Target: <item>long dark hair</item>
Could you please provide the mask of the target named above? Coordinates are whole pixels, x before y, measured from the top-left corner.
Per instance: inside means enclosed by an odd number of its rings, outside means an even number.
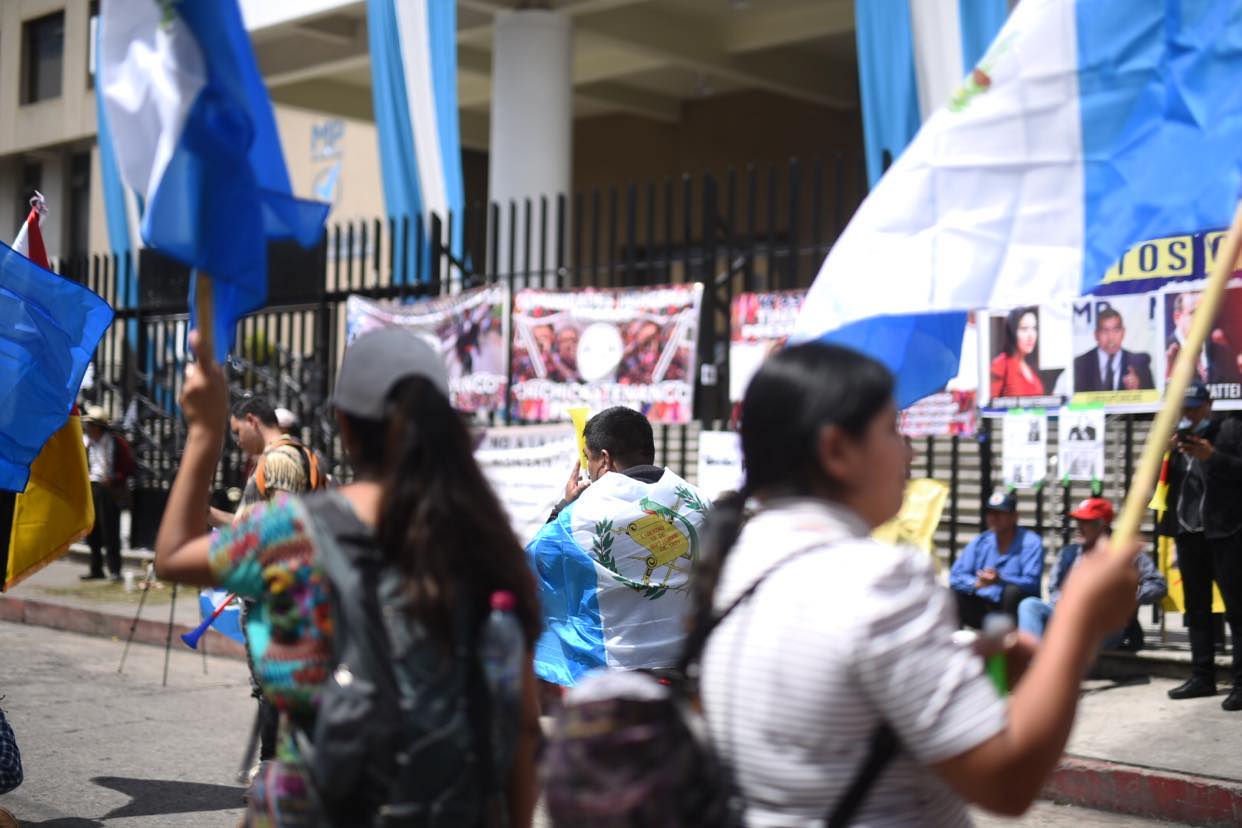
[[[1003,352],[1008,356],[1014,356],[1017,352],[1017,331],[1023,316],[1030,314],[1034,316],[1038,323],[1038,309],[1034,306],[1026,306],[1013,309],[1007,314],[1005,324]]]
[[[516,614],[530,647],[541,631],[534,580],[522,549],[510,528],[509,519],[474,459],[472,436],[445,396],[429,380],[415,375],[397,383],[388,396],[385,423],[348,418],[357,456],[351,458],[358,473],[378,479],[384,488],[376,534],[385,558],[404,572],[411,586],[412,612],[441,642],[453,642],[453,607],[463,599],[478,608],[476,618],[486,614],[491,593],[506,589],[516,596]]]
[[[695,565],[693,589],[697,623],[702,624],[710,615],[713,595],[726,559],[740,534],[746,501],[757,492],[767,497],[805,495],[838,489],[841,484],[827,478],[818,459],[818,440],[824,426],[836,425],[852,436],[860,439],[874,419],[892,399],[893,377],[883,365],[868,357],[843,347],[813,343],[790,347],[769,358],[751,380],[741,405],[741,440],[746,479],[741,490],[716,501],[705,528],[704,555]]]

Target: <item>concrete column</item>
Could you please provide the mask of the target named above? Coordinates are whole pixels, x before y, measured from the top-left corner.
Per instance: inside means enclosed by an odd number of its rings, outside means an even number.
[[[570,194],[572,162],[572,32],[569,18],[547,10],[524,10],[499,13],[496,18],[493,50],[490,134],[489,199],[501,207],[498,233],[501,273],[507,273],[509,242],[509,203],[516,204],[517,271],[521,273],[526,227],[524,221],[524,201],[532,200],[530,236],[532,270],[538,269],[540,197],[548,199],[548,268],[554,266],[556,196]]]

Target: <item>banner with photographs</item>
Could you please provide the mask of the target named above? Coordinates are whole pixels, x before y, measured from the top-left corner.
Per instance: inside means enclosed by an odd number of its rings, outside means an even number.
[[[1101,406],[1086,409],[1071,407],[1063,408],[1059,416],[1058,466],[1062,480],[1077,481],[1096,481],[1104,479],[1105,439],[1105,409]]]
[[[352,295],[348,297],[346,308],[346,327],[347,345],[364,332],[387,326],[403,326],[415,332],[442,355],[448,369],[451,396],[454,407],[463,412],[496,411],[503,410],[507,368],[506,364],[505,305],[507,290],[503,285],[493,285],[465,291],[457,294],[407,304],[374,301]]]
[[[1072,318],[1074,404],[1104,404],[1115,410],[1147,410],[1157,407],[1160,402],[1163,374],[1158,356],[1163,354],[1161,317],[1158,293],[1085,297],[1073,303]]]
[[[553,508],[564,496],[565,488],[578,453],[575,431],[571,425],[497,427],[486,429],[475,453],[476,460],[510,518],[515,533],[522,544],[529,542],[544,524]]]
[[[1036,488],[1047,477],[1047,416],[1044,410],[1031,411],[1014,409],[1007,412],[1003,419],[1002,460],[1003,479],[1006,486],[1017,488]]]
[[[1046,305],[1019,307],[1006,312],[988,311],[980,336],[988,344],[978,350],[986,361],[986,384],[980,391],[980,402],[986,408],[996,410],[1023,408],[1057,408],[1068,398],[1071,392],[1068,368],[1070,360],[1070,306]]]
[[[902,434],[913,439],[933,436],[973,436],[977,430],[976,391],[943,391],[929,396],[901,412],[899,427]]]
[[[538,422],[567,419],[569,407],[585,405],[597,412],[613,405],[627,405],[643,412],[653,423],[685,424],[692,418],[702,287],[701,283],[657,287],[563,291],[526,289],[515,292],[513,309],[511,411],[515,419]]]
[[[729,400],[734,403],[740,402],[751,379],[768,356],[782,348],[793,331],[799,312],[806,296],[806,290],[759,293],[745,292],[734,296],[731,307],[731,338],[729,354]]]

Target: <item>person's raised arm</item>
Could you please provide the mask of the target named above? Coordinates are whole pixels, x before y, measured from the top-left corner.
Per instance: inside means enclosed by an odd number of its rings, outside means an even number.
[[[211,484],[223,447],[228,414],[228,386],[222,367],[216,363],[209,349],[199,349],[197,332],[190,332],[190,345],[197,359],[188,366],[180,403],[187,425],[185,448],[167,502],[156,540],[155,568],[159,577],[182,583],[214,586],[214,577],[208,563],[210,536],[206,533]]]
[[[1098,553],[1083,557],[1071,572],[1042,643],[1010,699],[1007,727],[991,738],[964,753],[933,765],[937,773],[962,797],[995,812],[1010,815],[1022,814],[1031,804],[1064,751],[1076,711],[1080,681],[1104,635],[1125,625],[1134,611],[1138,572],[1133,564],[1134,548],[1121,555],[1105,545]]]

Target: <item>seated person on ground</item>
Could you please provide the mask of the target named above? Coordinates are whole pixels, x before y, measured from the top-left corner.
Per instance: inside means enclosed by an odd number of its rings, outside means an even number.
[[[710,505],[700,492],[671,471],[654,465],[653,429],[644,415],[626,407],[612,407],[590,418],[585,428],[589,483],[581,483],[576,462],[564,498],[526,549],[540,592],[544,631],[536,646],[535,669],[540,680],[571,687],[587,672],[602,667],[625,670],[675,668],[682,649],[691,570],[698,557],[702,522]]]
[[[962,625],[981,629],[984,616],[993,612],[1003,612],[1016,620],[1017,606],[1027,596],[1038,597],[1043,569],[1042,541],[1037,533],[1017,526],[1016,499],[1012,493],[997,490],[989,498],[986,509],[986,519],[988,530],[970,542],[953,564],[950,573],[950,583],[956,599]]]
[[[1070,570],[1082,559],[1104,544],[1100,541],[1108,534],[1115,513],[1110,502],[1102,498],[1087,498],[1069,515],[1076,520],[1081,541],[1064,547],[1059,554],[1050,576],[1049,601],[1043,601],[1036,597],[1024,599],[1018,607],[1019,629],[1042,638]],[[1140,554],[1134,560],[1140,579],[1137,594],[1138,604],[1155,604],[1167,594],[1167,584],[1148,555]],[[1115,649],[1122,645],[1126,628],[1108,635],[1101,644],[1101,649]]]

